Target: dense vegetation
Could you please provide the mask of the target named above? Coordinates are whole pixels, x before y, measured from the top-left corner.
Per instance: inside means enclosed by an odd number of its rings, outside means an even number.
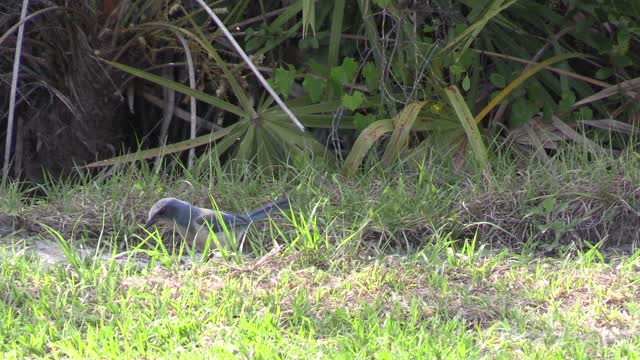
[[[21,45],[19,93],[9,159],[13,159],[13,173],[35,181],[42,180],[42,168],[56,177],[76,165],[110,157],[121,153],[171,143],[214,132],[195,141],[145,154],[149,157],[211,143],[214,156],[233,157],[265,166],[286,160],[303,162],[309,157],[342,168],[346,174],[354,174],[373,147],[386,164],[421,161],[432,151],[452,151],[465,158],[469,149],[480,162],[486,161],[486,145],[507,144],[527,156],[545,157],[567,141],[578,142],[592,152],[625,148],[638,115],[638,47],[640,11],[635,1],[458,1],[307,1],[218,1],[210,5],[308,131],[301,133],[256,78],[198,1],[187,4],[142,0],[67,3],[64,7],[53,7],[47,2],[31,2],[23,43],[16,44],[19,4],[4,5],[0,28],[4,50],[0,66],[11,75],[16,45]],[[9,104],[10,77],[1,83],[4,107]]]
[[[7,146],[3,148],[4,174],[0,194],[0,353],[5,358],[404,358],[638,358],[640,345],[640,230],[640,158],[636,153],[640,78],[640,6],[636,0],[508,0],[416,1],[394,0],[275,1],[165,1],[156,0],[32,1],[22,16],[20,3],[0,3],[1,122]],[[224,249],[206,255],[190,250],[168,229],[152,232],[141,227],[152,203],[169,195],[200,206],[242,212],[285,194],[294,208],[252,227],[250,254]],[[240,54],[244,51],[286,106],[281,106]],[[211,9],[238,42],[237,48],[212,18]]]

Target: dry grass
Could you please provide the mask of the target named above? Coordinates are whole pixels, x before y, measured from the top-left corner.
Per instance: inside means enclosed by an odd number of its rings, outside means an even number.
[[[515,176],[500,182],[500,187],[480,187],[466,180],[458,184],[456,190],[443,194],[418,193],[417,184],[407,181],[397,188],[376,178],[367,184],[329,182],[324,178],[320,181],[312,181],[317,188],[299,189],[289,195],[299,212],[307,213],[317,206],[318,232],[330,238],[329,243],[339,243],[344,236],[353,230],[354,224],[370,217],[358,238],[365,247],[372,247],[378,251],[388,246],[414,249],[421,248],[443,234],[453,233],[456,238],[469,239],[475,236],[483,243],[493,248],[509,247],[518,251],[525,244],[536,244],[546,248],[570,243],[582,248],[586,242],[593,244],[602,241],[604,245],[632,253],[640,240],[640,228],[636,226],[640,213],[640,187],[636,187],[632,175],[622,174],[600,178],[589,177],[584,174],[550,177],[534,173],[527,176]],[[177,191],[166,192],[155,189],[142,189],[125,182],[112,182],[110,192],[96,192],[89,188],[74,191],[64,196],[51,196],[47,202],[37,202],[23,207],[14,225],[25,227],[32,235],[42,232],[39,222],[55,228],[67,239],[107,237],[120,232],[124,226],[131,232],[144,235],[139,226],[146,218],[148,209],[158,197],[173,196],[185,199],[198,206],[211,207],[211,197],[215,199],[220,209],[242,211],[271,200],[268,194],[261,194],[262,200],[249,195],[243,200],[242,196],[233,196],[234,191],[242,195],[241,183],[231,191],[218,191],[192,181],[183,183]],[[286,219],[279,217],[276,222],[284,229],[291,229]],[[268,225],[260,223],[257,227],[262,234],[268,229]],[[269,188],[286,187],[286,184],[268,184]],[[283,190],[275,190],[276,195],[290,192]],[[327,200],[318,202],[319,197]]]
[[[461,199],[459,208],[460,224],[464,229],[464,236],[471,237],[477,232],[482,241],[500,246],[504,245],[519,248],[524,243],[531,241],[538,244],[573,243],[582,246],[585,240],[593,244],[603,241],[605,245],[619,247],[640,242],[640,229],[637,225],[640,213],[636,208],[640,202],[640,187],[634,186],[630,179],[619,176],[604,184],[594,184],[592,179],[584,178],[567,181],[560,180],[554,189],[539,189],[537,194],[531,194],[527,183],[521,182],[496,190],[484,192]]]

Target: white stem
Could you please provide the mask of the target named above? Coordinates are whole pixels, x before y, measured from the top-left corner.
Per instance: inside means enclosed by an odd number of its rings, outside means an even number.
[[[195,73],[194,66],[190,49],[187,42],[184,37],[179,31],[174,31],[175,35],[177,36],[183,47],[185,51],[186,59],[189,75],[190,87],[194,90],[196,90],[196,86]],[[195,97],[191,96],[190,99],[190,119],[191,123],[190,132],[190,139],[194,139],[196,136],[196,127],[197,123],[196,112],[196,101]],[[188,169],[191,170],[193,166],[193,164],[195,157],[195,148],[192,147],[189,152],[188,161]]]
[[[260,82],[297,127],[304,133],[305,128],[268,83],[247,55],[235,40],[231,34],[222,22],[211,9],[203,0],[196,0],[216,23],[234,48],[247,64],[253,72]]]
[[[12,137],[15,119],[15,108],[17,87],[19,70],[20,70],[20,58],[21,54],[24,30],[24,20],[26,16],[28,8],[28,0],[23,0],[20,20],[22,22],[18,30],[15,53],[10,94],[10,100],[7,126],[4,161],[3,168],[3,184],[6,184],[10,167]]]

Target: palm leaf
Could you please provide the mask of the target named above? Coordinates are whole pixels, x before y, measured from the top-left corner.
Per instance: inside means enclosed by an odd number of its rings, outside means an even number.
[[[474,120],[473,116],[460,92],[456,86],[451,86],[445,89],[444,93],[465,131],[468,141],[471,146],[472,151],[475,158],[484,169],[489,169],[488,156],[487,150],[476,122]]]
[[[356,140],[343,165],[343,174],[346,176],[351,176],[355,174],[362,163],[364,158],[376,141],[386,134],[392,132],[394,129],[394,125],[392,119],[384,119],[375,121],[362,131]]]
[[[393,122],[395,127],[390,140],[386,147],[383,157],[383,163],[388,166],[394,159],[398,157],[400,153],[408,144],[408,140],[410,132],[421,110],[428,101],[421,101],[412,103],[406,106],[398,115],[394,117]]]

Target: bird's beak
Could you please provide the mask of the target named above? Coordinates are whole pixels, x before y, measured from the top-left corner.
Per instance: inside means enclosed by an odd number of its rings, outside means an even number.
[[[144,227],[148,230],[150,230],[152,226],[156,224],[157,223],[157,219],[154,217],[151,218],[150,217],[144,225]]]

